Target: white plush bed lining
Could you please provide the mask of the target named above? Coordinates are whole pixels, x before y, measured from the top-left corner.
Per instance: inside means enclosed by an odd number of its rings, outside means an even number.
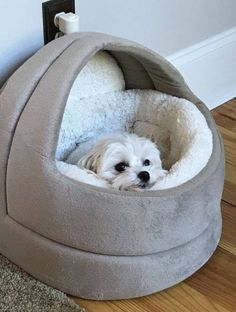
[[[72,178],[83,182],[88,181],[88,175],[91,183],[105,188],[105,181],[98,181],[96,176],[80,169],[76,166],[65,161],[68,156],[79,144],[80,157],[83,156],[102,134],[127,131],[149,138],[156,143],[161,152],[162,159],[164,166],[168,170],[168,174],[158,182],[154,189],[165,189],[177,186],[188,181],[200,172],[206,165],[212,153],[212,135],[204,117],[194,104],[184,99],[180,99],[154,90],[125,90],[125,84],[122,72],[113,58],[105,52],[100,52],[91,60],[78,77],[74,84],[67,102],[61,128],[56,157],[59,170],[64,174]]]

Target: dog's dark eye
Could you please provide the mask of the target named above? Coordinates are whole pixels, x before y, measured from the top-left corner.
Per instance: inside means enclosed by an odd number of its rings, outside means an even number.
[[[149,166],[150,164],[150,160],[146,159],[143,163],[144,166]]]
[[[125,171],[125,170],[128,165],[128,164],[124,162],[121,162],[115,165],[115,170],[119,172],[121,172]]]

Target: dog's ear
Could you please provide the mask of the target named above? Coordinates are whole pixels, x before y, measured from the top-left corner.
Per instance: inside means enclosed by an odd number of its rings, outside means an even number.
[[[96,173],[97,173],[98,168],[101,156],[101,154],[97,151],[94,149],[93,149],[81,159],[78,164],[81,167],[92,171]]]
[[[78,163],[78,165],[82,168],[84,168],[92,171],[96,173],[98,173],[98,169],[101,162],[102,155],[104,154],[106,146],[106,142],[102,142],[95,147],[93,148],[83,157],[81,159]]]

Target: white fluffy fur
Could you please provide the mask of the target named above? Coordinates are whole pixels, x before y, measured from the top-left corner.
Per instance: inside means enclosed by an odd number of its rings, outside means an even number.
[[[94,69],[100,73],[96,76],[93,72],[93,80],[99,80],[89,85],[91,74],[91,67],[88,71],[85,66],[83,74],[86,78],[82,78],[87,89],[85,96],[77,95],[76,87],[72,88],[73,95],[69,96],[61,128],[56,157],[58,168],[62,173],[74,179],[84,182],[101,186],[106,186],[102,180],[86,171],[81,172],[75,165],[64,162],[67,156],[77,147],[77,157],[83,157],[96,143],[101,135],[117,132],[133,132],[141,136],[149,138],[159,146],[164,167],[168,169],[168,174],[158,180],[152,190],[163,189],[177,186],[191,179],[202,170],[208,161],[212,152],[212,135],[204,117],[194,104],[184,99],[180,99],[154,90],[123,90],[124,82],[120,69],[110,55],[107,59],[109,66],[113,68],[111,80],[115,79],[115,84],[109,89],[103,85],[103,76],[110,72],[110,69],[106,73],[106,66],[103,62],[102,75],[99,67],[99,59],[96,55],[94,61],[98,63]],[[79,86],[80,75],[76,80],[74,86]],[[69,161],[73,163],[72,156]]]
[[[108,188],[109,187],[109,183],[105,180],[101,179],[95,174],[90,170],[82,169],[79,167],[75,165],[71,165],[66,163],[62,161],[57,161],[57,167],[61,173],[71,178],[72,179],[77,180],[81,182],[86,183],[97,186],[102,187]]]
[[[141,190],[148,189],[156,183],[157,179],[163,177],[166,172],[162,167],[162,164],[160,158],[160,153],[155,144],[148,139],[132,134],[125,133],[121,134],[115,134],[101,140],[86,154],[81,158],[79,154],[79,146],[70,156],[68,161],[73,160],[80,169],[90,170],[95,173],[97,178],[107,182],[110,187],[121,190]],[[116,170],[116,164],[125,163],[124,171],[120,172]],[[146,181],[141,178],[139,173],[144,173],[150,177]],[[149,162],[145,165],[145,160]]]

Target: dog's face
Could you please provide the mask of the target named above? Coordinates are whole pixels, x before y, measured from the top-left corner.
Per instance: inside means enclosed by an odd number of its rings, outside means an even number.
[[[101,141],[79,162],[84,167],[95,172],[99,177],[109,182],[113,188],[121,190],[145,190],[152,186],[156,181],[158,177],[162,176],[166,173],[162,168],[159,151],[154,144],[148,139],[139,137],[133,134],[125,134]]]

